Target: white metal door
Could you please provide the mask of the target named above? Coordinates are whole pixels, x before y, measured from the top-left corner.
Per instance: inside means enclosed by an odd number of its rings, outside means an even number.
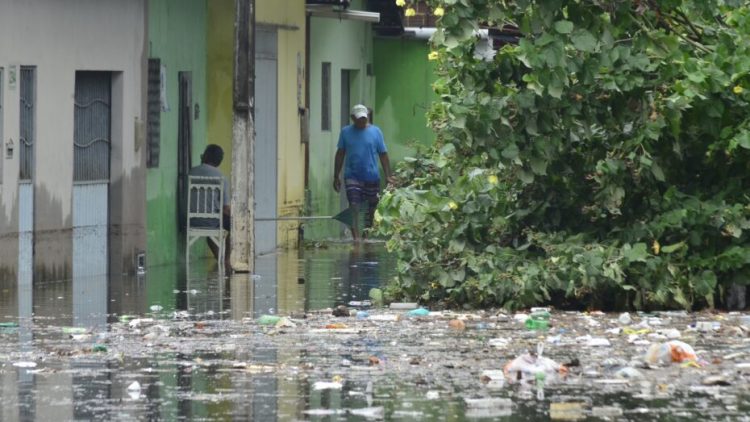
[[[76,73],[75,94],[74,131],[73,227],[73,305],[74,321],[76,325],[90,327],[100,327],[106,323],[108,256],[109,188],[110,166],[111,112],[111,72],[98,72],[80,71]]]
[[[275,29],[269,28],[258,28],[256,32],[256,44],[255,115],[256,132],[255,155],[255,218],[277,218],[277,200],[278,170],[277,166],[278,154],[277,129],[277,33]],[[255,221],[255,248],[256,254],[263,254],[273,252],[277,245],[277,223],[273,221]],[[289,112],[296,116],[296,109]]]

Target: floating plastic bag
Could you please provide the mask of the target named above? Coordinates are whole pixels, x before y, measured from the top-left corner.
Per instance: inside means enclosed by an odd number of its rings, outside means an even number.
[[[543,374],[547,380],[553,380],[557,377],[566,375],[568,370],[565,366],[558,363],[551,359],[542,356],[543,350],[543,343],[540,343],[537,348],[537,352],[536,356],[530,353],[526,353],[518,357],[506,364],[503,370],[506,376],[511,383],[515,381],[535,381],[538,374]]]
[[[674,340],[659,344],[652,344],[647,352],[644,360],[650,364],[661,364],[680,363],[697,360],[697,356],[693,348],[689,345],[683,342]]]

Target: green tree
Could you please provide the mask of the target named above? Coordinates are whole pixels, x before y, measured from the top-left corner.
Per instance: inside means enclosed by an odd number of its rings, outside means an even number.
[[[731,283],[747,284],[750,255],[748,246],[750,155],[749,87],[750,53],[750,7],[747,1],[719,0],[429,0],[431,6],[445,9],[431,43],[441,72],[434,88],[440,98],[428,115],[439,140],[434,147],[405,162],[399,169],[402,187],[385,193],[377,216],[379,233],[389,236],[389,248],[399,255],[398,277],[391,289],[396,295],[452,305],[521,307],[541,303],[576,303],[609,307],[675,307],[714,306],[715,296]],[[523,35],[518,43],[502,46],[492,59],[479,52],[479,27],[501,28],[515,25]]]

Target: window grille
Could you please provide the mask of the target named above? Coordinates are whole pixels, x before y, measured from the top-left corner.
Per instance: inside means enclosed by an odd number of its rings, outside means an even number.
[[[78,71],[76,72],[75,89],[74,136],[74,182],[95,182],[109,181],[110,164],[111,126],[111,72]]]
[[[36,68],[32,66],[21,66],[20,71],[20,120],[19,155],[20,165],[19,180],[26,181],[32,180],[33,176],[35,132]]]
[[[161,82],[160,73],[161,66],[160,59],[156,58],[148,59],[148,76],[147,99],[147,168],[155,168],[159,167],[160,148],[160,125],[161,109],[160,86]]]

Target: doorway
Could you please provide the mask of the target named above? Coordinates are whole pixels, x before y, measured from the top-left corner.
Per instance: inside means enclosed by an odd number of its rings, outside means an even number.
[[[178,172],[177,178],[178,226],[181,233],[185,233],[187,210],[187,197],[188,175],[189,171],[192,167],[192,73],[188,71],[178,72],[179,93],[178,106],[177,166]]]
[[[75,76],[74,125],[73,222],[73,275],[76,279],[107,274],[109,262],[108,236],[111,134],[111,94],[112,76],[111,72],[87,71],[77,71]]]
[[[255,63],[256,71],[255,94],[255,114],[256,134],[254,167],[255,171],[254,189],[255,193],[255,218],[277,218],[278,154],[277,129],[278,119],[277,94],[277,30],[272,27],[258,27],[256,31],[256,42]],[[277,221],[255,221],[255,251],[256,255],[266,254],[275,251],[277,246]]]

